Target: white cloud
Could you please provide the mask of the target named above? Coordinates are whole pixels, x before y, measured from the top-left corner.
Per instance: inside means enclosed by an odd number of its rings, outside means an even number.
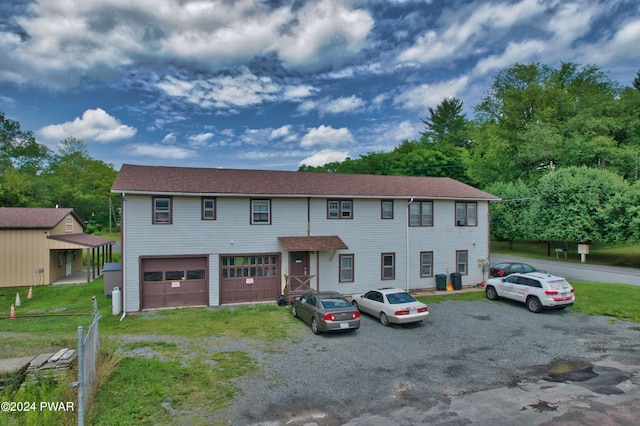
[[[301,147],[306,148],[318,145],[331,146],[354,143],[354,138],[350,131],[346,128],[335,129],[331,126],[320,125],[322,126],[310,129],[303,137],[300,144]]]
[[[373,26],[373,20],[368,11],[354,7],[355,3],[338,0],[308,1],[299,8],[297,2],[284,2],[278,5],[260,0],[225,1],[139,0],[135,1],[111,0],[90,1],[82,0],[40,0],[29,3],[28,13],[13,18],[25,34],[0,31],[0,50],[8,59],[0,69],[0,79],[17,83],[30,82],[56,88],[75,86],[83,77],[110,78],[113,70],[142,62],[150,64],[168,61],[177,64],[195,64],[202,68],[217,70],[242,65],[253,58],[275,54],[286,67],[321,67],[356,53],[366,46],[367,38]]]
[[[149,157],[159,159],[183,159],[195,157],[195,152],[187,149],[176,146],[160,144],[136,144],[127,146],[127,155],[138,157]]]
[[[334,114],[355,113],[362,109],[365,105],[365,101],[357,96],[353,95],[349,97],[342,97],[333,99],[327,98],[311,100],[306,101],[300,104],[297,109],[297,112],[303,115],[310,113],[313,111],[317,111],[321,117],[327,114]]]
[[[164,77],[156,86],[170,97],[180,98],[188,102],[206,108],[213,107],[223,109],[238,107],[238,108],[254,106],[266,102],[284,100],[296,100],[312,93],[314,89],[309,85],[293,86],[282,86],[275,82],[269,77],[258,77],[246,68],[242,68],[239,74],[233,75],[223,75],[204,80],[200,79],[188,81],[169,75]]]
[[[510,43],[504,51],[499,55],[492,55],[482,59],[476,64],[475,71],[479,74],[485,74],[497,69],[507,68],[517,62],[524,63],[543,54],[547,48],[547,43],[540,41],[533,40],[520,43]]]
[[[441,102],[446,97],[459,97],[459,94],[462,93],[467,85],[468,77],[463,76],[458,78],[446,81],[436,84],[423,84],[409,89],[394,98],[394,104],[410,110],[417,110],[426,112],[428,107],[434,107]]]
[[[290,66],[308,66],[334,62],[339,59],[357,52],[366,46],[367,37],[375,22],[367,11],[360,9],[348,9],[348,2],[337,0],[319,0],[305,3],[296,13],[296,25],[292,25],[281,36],[274,39],[271,45],[272,50],[276,51],[286,64]]]
[[[173,144],[176,142],[177,138],[176,134],[172,132],[164,136],[162,143],[167,144]]]
[[[633,63],[637,71],[637,60],[640,59],[640,49],[637,47],[640,46],[640,19],[636,18],[625,23],[608,39],[604,39],[597,43],[585,49],[582,59],[587,63],[592,63],[602,65],[624,58]]]
[[[194,148],[199,147],[206,147],[213,138],[215,134],[208,132],[207,133],[203,133],[195,135],[189,136],[188,139],[189,145]]]
[[[276,139],[283,139],[281,138],[287,139],[291,137],[292,127],[291,125],[286,125],[279,128],[275,129],[272,130],[268,138],[271,140]]]
[[[98,142],[111,142],[129,138],[135,135],[137,131],[135,128],[121,124],[120,121],[110,115],[100,108],[92,110],[86,110],[81,117],[77,117],[74,121],[44,127],[37,132],[44,138],[48,140],[61,140],[70,137],[86,140],[90,140]]]
[[[318,167],[331,162],[341,162],[345,160],[349,155],[349,153],[345,151],[336,151],[328,149],[324,149],[306,158],[299,163],[298,166],[299,167],[303,165]]]

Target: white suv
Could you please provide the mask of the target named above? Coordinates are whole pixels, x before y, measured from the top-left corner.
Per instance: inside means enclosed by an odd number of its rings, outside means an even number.
[[[555,276],[540,272],[533,272],[531,273],[517,273],[504,277],[490,279],[486,281],[485,295],[490,300],[496,300],[500,298],[507,298],[525,303],[530,311],[536,313],[540,312],[544,309],[563,309],[574,304],[575,299],[574,290],[570,284],[562,277]]]

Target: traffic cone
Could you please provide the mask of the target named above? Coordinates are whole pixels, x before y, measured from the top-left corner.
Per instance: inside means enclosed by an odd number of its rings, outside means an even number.
[[[30,287],[28,294],[27,299],[32,299],[33,297],[32,291],[32,287]]]
[[[10,317],[10,319],[14,319],[16,316],[14,304],[11,304]]]
[[[21,306],[21,302],[20,298],[19,293],[16,293],[15,307],[16,306]]]

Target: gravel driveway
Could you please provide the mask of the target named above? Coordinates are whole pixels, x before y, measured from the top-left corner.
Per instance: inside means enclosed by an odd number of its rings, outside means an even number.
[[[474,424],[559,424],[573,421],[577,424],[603,424],[601,415],[617,424],[636,424],[636,414],[640,409],[640,325],[576,313],[570,309],[531,314],[525,306],[507,301],[450,302],[430,305],[431,316],[422,324],[384,327],[371,317],[363,316],[360,330],[353,333],[314,336],[307,325],[300,321],[293,323],[302,330],[297,337],[283,340],[279,348],[266,350],[251,342],[246,347],[262,367],[262,374],[244,378],[239,383],[244,392],[229,409],[212,416],[235,425],[404,425],[437,424],[457,425]]]

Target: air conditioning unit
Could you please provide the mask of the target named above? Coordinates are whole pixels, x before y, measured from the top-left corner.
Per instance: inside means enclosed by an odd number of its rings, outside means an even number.
[[[465,226],[465,220],[457,220],[457,226]]]

